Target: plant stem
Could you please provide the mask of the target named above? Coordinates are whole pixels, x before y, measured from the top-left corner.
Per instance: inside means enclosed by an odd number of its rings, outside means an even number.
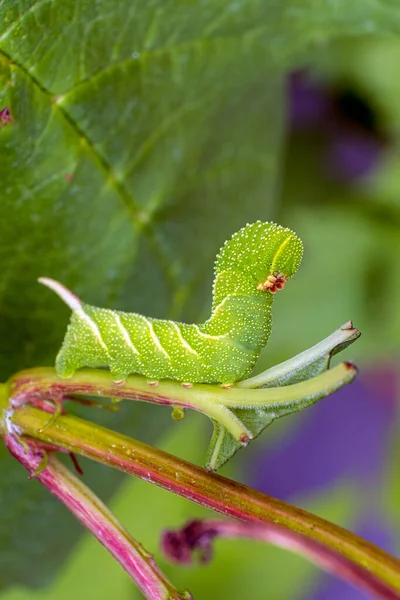
[[[47,456],[44,451],[21,443],[13,432],[8,432],[5,437],[6,445],[12,455],[56,497],[60,500],[111,554],[121,565],[130,576],[142,592],[144,596],[150,600],[187,600],[191,598],[190,594],[185,592],[181,594],[172,585],[158,568],[152,556],[145,551],[139,543],[130,536],[96,495],[51,454]],[[44,467],[44,459],[48,459]]]
[[[361,335],[359,331],[353,327],[352,321],[348,321],[326,338],[313,346],[293,357],[266,370],[259,374],[245,380],[241,381],[236,384],[238,388],[257,388],[273,384],[278,380],[284,380],[284,378],[308,367],[317,361],[325,359],[328,364],[332,356],[354,341]]]
[[[209,562],[212,556],[212,542],[216,537],[231,538],[247,538],[267,542],[301,555],[308,559],[321,568],[332,574],[337,576],[370,594],[375,598],[381,600],[399,600],[400,594],[366,569],[363,565],[355,564],[337,551],[303,535],[272,523],[244,523],[228,521],[208,520],[191,520],[182,529],[175,531],[165,531],[162,540],[162,547],[167,556],[176,562],[189,565],[192,560],[193,553],[197,551],[201,562]]]
[[[63,414],[47,427],[48,414],[32,406],[26,405],[13,410],[8,419],[24,435],[46,443],[64,448],[148,481],[213,510],[245,522],[273,523],[312,539],[334,550],[350,561],[363,567],[395,590],[400,591],[400,562],[377,547],[341,528],[301,509],[292,506],[216,474],[211,474],[205,470],[155,448],[73,416]]]
[[[324,372],[317,376],[295,384],[271,388],[255,389],[250,390],[238,388],[234,388],[227,390],[221,390],[213,397],[218,400],[221,405],[231,408],[240,407],[252,407],[285,405],[297,400],[307,399],[314,396],[329,395],[345,384],[351,382],[355,377],[357,370],[355,366],[347,362],[343,362],[335,367]]]
[[[65,395],[78,394],[99,397],[111,397],[115,400],[136,400],[194,409],[221,423],[232,435],[239,442],[250,439],[251,435],[242,422],[229,410],[236,407],[257,408],[268,405],[276,407],[276,413],[296,402],[298,410],[333,392],[353,380],[357,372],[356,368],[350,363],[343,363],[317,376],[295,384],[273,388],[247,390],[238,388],[224,389],[216,385],[202,384],[193,385],[190,389],[186,389],[176,382],[168,381],[159,382],[156,387],[141,376],[129,376],[123,386],[115,384],[109,372],[91,369],[82,369],[69,379],[60,379],[53,368],[37,368],[17,373],[10,381],[12,401],[14,407],[28,402],[33,404],[47,398],[59,402]]]

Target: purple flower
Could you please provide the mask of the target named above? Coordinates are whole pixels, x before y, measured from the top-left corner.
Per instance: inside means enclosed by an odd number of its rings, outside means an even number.
[[[289,79],[289,86],[290,126],[292,130],[306,130],[311,133],[317,133],[323,141],[323,149],[321,166],[328,177],[347,182],[353,182],[371,173],[378,166],[388,137],[381,132],[375,114],[366,101],[356,93],[350,90],[338,90],[321,81],[313,80],[304,70],[292,74]]]
[[[347,479],[371,489],[379,485],[380,476],[388,443],[388,436],[395,414],[396,389],[397,385],[395,370],[369,372],[368,376],[360,377],[352,384],[343,388],[330,397],[323,400],[305,412],[299,420],[299,427],[288,435],[278,440],[263,451],[249,469],[251,473],[249,483],[260,490],[283,499],[291,499],[294,495],[305,494],[331,486],[341,479]],[[384,380],[385,388],[381,389],[372,383],[375,378]]]
[[[290,115],[291,127],[294,129],[308,129],[318,127],[328,118],[330,110],[331,102],[329,92],[320,82],[314,81],[303,70],[290,75],[289,80],[288,87],[290,102]]]
[[[195,519],[188,522],[183,528],[176,530],[167,530],[162,533],[161,546],[164,553],[170,560],[182,564],[191,564],[193,559],[193,553],[197,551],[197,556],[200,563],[208,563],[212,558],[213,551],[212,546],[212,542],[217,533],[212,521],[211,522]]]

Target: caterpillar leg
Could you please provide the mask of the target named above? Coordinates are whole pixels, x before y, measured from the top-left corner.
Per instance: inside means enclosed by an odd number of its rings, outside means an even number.
[[[57,356],[55,365],[58,376],[64,379],[70,379],[75,373],[77,369],[74,358],[73,357],[69,358],[63,353],[61,348],[61,350]]]
[[[110,371],[113,379],[113,383],[118,386],[122,386],[124,385],[129,374],[129,373],[126,372],[126,369],[122,369],[117,366],[119,365],[111,364],[110,367]]]
[[[113,375],[113,384],[117,386],[124,386],[126,382],[126,378],[115,378]]]

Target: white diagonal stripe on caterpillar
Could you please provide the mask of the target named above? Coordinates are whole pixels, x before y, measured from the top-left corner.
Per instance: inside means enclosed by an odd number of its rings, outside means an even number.
[[[161,344],[160,340],[156,334],[153,327],[152,323],[145,317],[141,315],[144,320],[148,326],[149,327],[150,335],[155,344],[155,345],[165,356],[167,358],[170,360],[170,356]]]
[[[121,321],[121,320],[118,314],[114,312],[112,312],[113,315],[115,319],[117,326],[127,345],[135,354],[139,355],[139,351],[137,349],[134,345],[130,337],[129,333]]]
[[[227,301],[229,297],[229,295],[223,299],[215,308],[212,314],[212,316],[213,316],[222,309],[225,304]]]
[[[276,270],[275,266],[280,256],[292,237],[294,237],[293,232],[290,231],[291,235],[284,239],[280,246],[276,252],[271,265],[271,271],[273,272]]]
[[[90,316],[85,313],[81,305],[74,310],[75,314],[84,320],[88,324],[95,336],[97,340],[102,347],[106,352],[108,357],[111,359],[107,346],[102,338],[100,330],[97,324],[92,320]]]
[[[216,335],[212,335],[202,332],[197,324],[193,324],[193,326],[199,334],[200,335],[205,338],[208,339],[218,341],[216,340],[220,340],[226,338],[226,334]]]
[[[188,342],[184,339],[181,331],[177,323],[173,321],[170,321],[177,333],[180,341],[184,348],[188,350],[191,353],[199,357],[199,355],[196,350],[191,347]]]

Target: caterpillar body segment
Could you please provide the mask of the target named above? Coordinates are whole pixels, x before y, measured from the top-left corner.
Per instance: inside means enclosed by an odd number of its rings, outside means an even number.
[[[254,337],[248,332],[241,332],[239,339],[235,335],[235,315],[247,313],[254,323],[262,324],[268,320],[268,312],[250,310],[248,298],[231,297],[214,319],[199,326],[147,318],[138,314],[113,311],[82,304],[82,311],[73,312],[63,344],[56,360],[57,373],[62,377],[69,377],[80,367],[109,367],[116,381],[124,380],[130,373],[140,373],[151,379],[173,379],[183,381],[216,383],[237,381],[238,373],[244,377],[249,373],[258,357],[259,351],[254,346]],[[265,326],[261,331],[266,332]]]
[[[268,341],[271,328],[271,311],[274,295],[297,270],[302,257],[302,243],[292,231],[272,223],[257,222],[246,226],[225,243],[216,261],[212,312],[210,318],[200,325],[148,318],[139,314],[94,307],[83,302],[58,282],[43,277],[39,281],[57,293],[72,308],[72,315],[63,343],[56,360],[56,370],[61,377],[70,377],[81,367],[108,367],[116,381],[123,381],[130,373],[142,374],[152,380],[171,379],[183,382],[231,384],[249,375],[262,349]]]

